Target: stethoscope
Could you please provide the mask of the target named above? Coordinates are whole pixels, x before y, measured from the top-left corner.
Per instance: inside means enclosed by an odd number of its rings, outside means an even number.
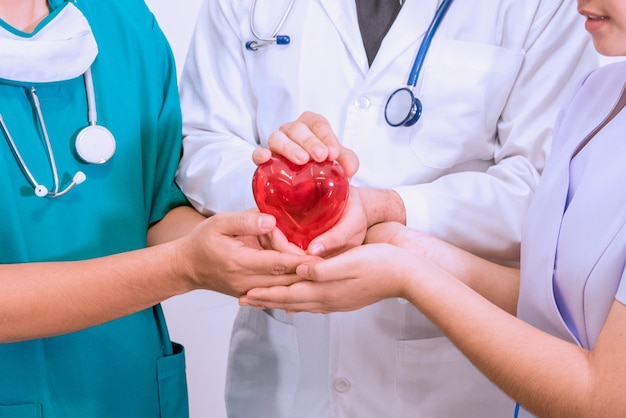
[[[285,10],[275,29],[269,37],[263,37],[257,32],[255,22],[256,0],[252,0],[250,18],[250,28],[252,33],[256,40],[246,41],[245,48],[251,51],[256,51],[260,48],[273,44],[280,45],[286,45],[290,43],[290,36],[277,34],[283,26],[291,10],[295,0],[290,0],[290,1]]]
[[[420,118],[422,111],[422,103],[414,94],[413,90],[415,87],[424,61],[432,40],[440,24],[453,0],[444,0],[437,9],[435,14],[425,34],[412,67],[406,87],[401,88],[393,92],[388,99],[385,108],[385,119],[389,125],[393,127],[404,126],[408,127],[414,125]]]
[[[414,125],[420,118],[422,111],[422,103],[415,95],[413,90],[416,86],[419,75],[432,40],[440,24],[453,0],[443,0],[439,6],[425,34],[412,67],[406,87],[398,89],[391,94],[387,101],[385,108],[385,119],[388,124],[393,127]],[[295,0],[291,0],[271,36],[266,38],[259,35],[255,27],[254,18],[256,7],[256,0],[252,0],[250,19],[250,28],[256,40],[249,40],[245,45],[248,50],[255,51],[262,47],[274,44],[281,45],[289,44],[290,40],[289,36],[278,34],[290,12]]]
[[[102,164],[109,160],[115,153],[116,145],[114,136],[107,128],[97,125],[97,116],[95,96],[93,81],[90,68],[84,75],[88,106],[88,115],[89,125],[81,130],[75,139],[75,152],[83,163]],[[52,190],[37,181],[29,169],[9,131],[0,113],[0,124],[9,145],[20,167],[33,187],[36,196],[54,198],[63,196],[75,186],[85,181],[87,176],[81,171],[77,171],[73,177],[71,183],[60,191],[60,186],[57,166],[41,108],[40,102],[35,87],[31,87],[30,94],[37,113],[38,119],[43,135],[53,179]]]

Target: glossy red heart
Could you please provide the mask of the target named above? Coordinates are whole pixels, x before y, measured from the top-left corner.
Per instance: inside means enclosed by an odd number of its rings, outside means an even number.
[[[320,163],[311,161],[303,165],[297,165],[280,156],[275,156],[255,169],[252,183],[254,198],[260,211],[272,215],[276,218],[278,228],[284,233],[288,240],[303,249],[307,248],[312,239],[325,232],[337,223],[345,207],[349,191],[349,181],[338,162],[325,161]]]

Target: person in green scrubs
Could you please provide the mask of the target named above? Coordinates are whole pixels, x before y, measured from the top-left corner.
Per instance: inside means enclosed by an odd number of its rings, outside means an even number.
[[[237,297],[252,287],[295,281],[294,267],[307,257],[263,250],[260,237],[274,232],[275,218],[254,212],[218,214],[207,219],[191,208],[174,181],[181,150],[181,119],[173,54],[150,9],[140,0],[17,0],[0,2],[0,214],[0,418],[188,417],[183,347],[170,341],[159,301],[191,290],[207,288]],[[80,133],[89,125],[98,126],[88,134]]]

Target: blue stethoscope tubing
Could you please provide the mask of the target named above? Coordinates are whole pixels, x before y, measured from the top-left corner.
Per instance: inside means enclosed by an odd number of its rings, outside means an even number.
[[[407,87],[400,88],[392,93],[389,98],[385,107],[385,118],[388,124],[393,127],[404,126],[413,126],[419,119],[422,112],[422,105],[420,100],[414,95],[413,90],[416,85],[430,45],[439,26],[453,1],[454,0],[443,0],[437,9],[435,14],[427,30],[421,43],[410,73],[407,83]],[[400,117],[392,117],[394,110],[394,103],[405,109],[406,113],[402,112]]]
[[[296,0],[290,0],[290,1],[285,10],[275,29],[272,33],[270,37],[264,37],[257,32],[255,22],[255,13],[257,0],[252,0],[250,18],[250,28],[253,35],[256,39],[247,41],[245,45],[246,49],[252,51],[257,51],[259,48],[274,44],[281,45],[286,45],[290,43],[290,37],[287,35],[280,35],[278,33],[284,24]]]
[[[404,126],[408,127],[414,125],[420,118],[422,111],[422,103],[415,95],[413,91],[417,84],[422,67],[434,36],[453,0],[443,0],[437,9],[420,45],[409,76],[406,87],[399,88],[390,95],[385,106],[385,120],[392,127]],[[252,0],[250,16],[250,29],[256,40],[248,40],[245,45],[246,49],[252,51],[257,51],[259,48],[274,44],[281,45],[286,45],[290,43],[290,36],[278,34],[291,11],[295,0],[290,1],[270,37],[263,37],[257,32],[255,24],[255,13],[257,0]]]

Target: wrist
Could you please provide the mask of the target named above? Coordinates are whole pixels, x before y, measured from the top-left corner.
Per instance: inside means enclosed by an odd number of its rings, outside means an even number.
[[[183,238],[158,246],[167,253],[163,255],[163,260],[168,260],[168,264],[166,268],[168,272],[168,279],[175,294],[182,294],[198,288],[193,271],[193,262],[190,262],[188,255],[192,254],[186,246],[186,240]]]
[[[396,222],[406,225],[406,210],[403,202],[400,196],[395,190],[387,189],[361,188],[359,191],[359,196],[364,209],[366,213],[368,227],[383,222]]]

